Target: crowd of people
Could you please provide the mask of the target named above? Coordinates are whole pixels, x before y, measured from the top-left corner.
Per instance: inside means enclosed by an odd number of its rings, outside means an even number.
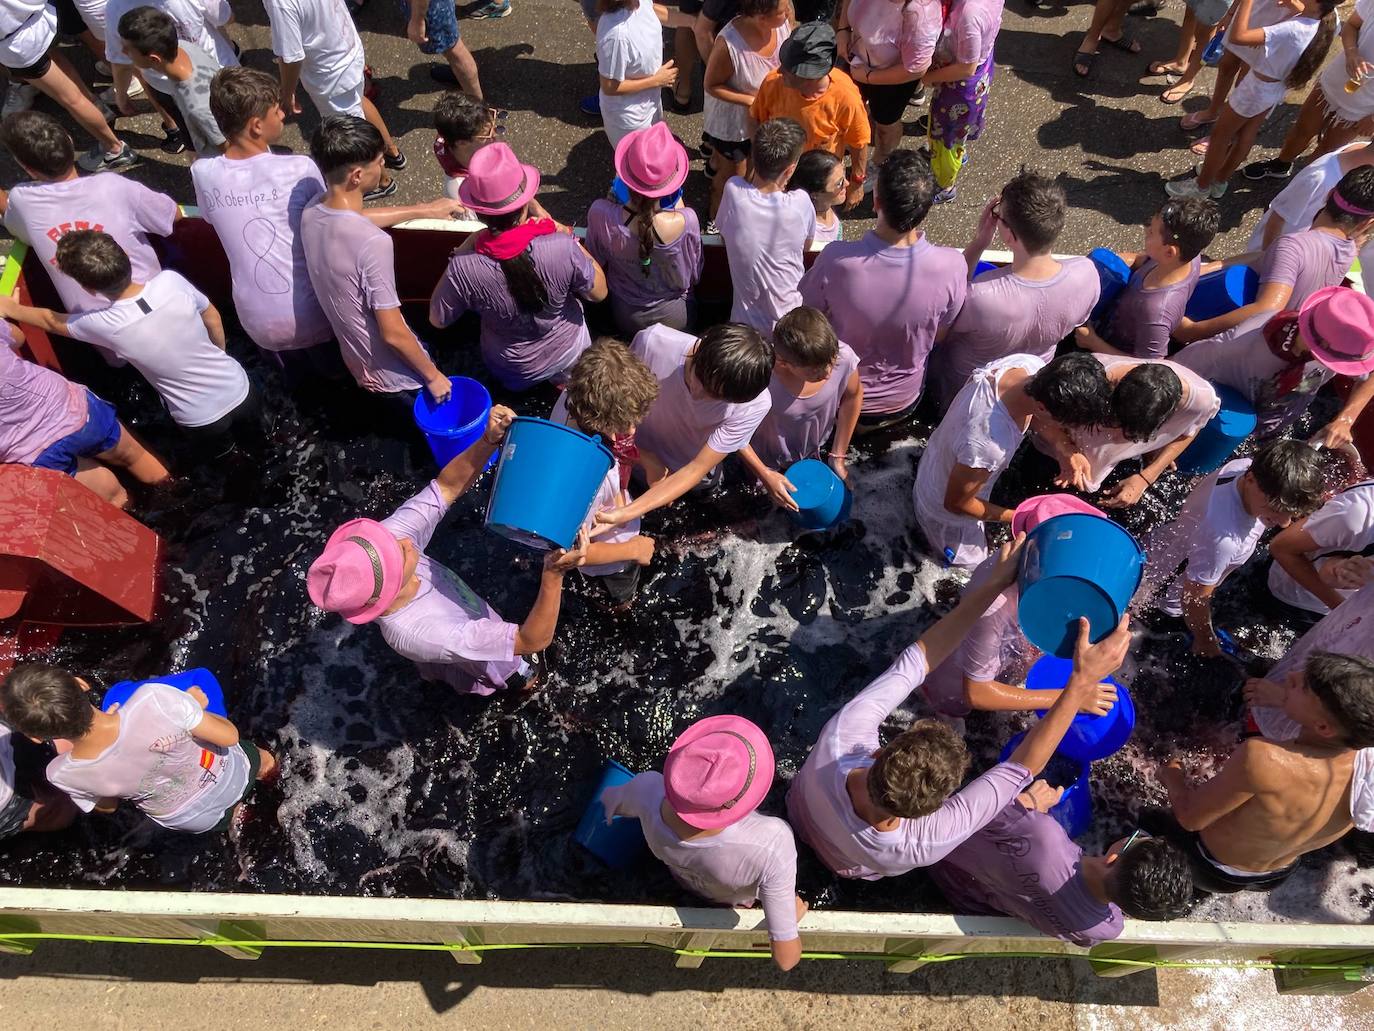
[[[932,419],[910,498],[927,553],[968,577],[959,602],[829,720],[787,792],[787,821],[758,812],[776,772],[766,729],[728,713],[692,724],[653,771],[604,794],[605,813],[638,818],[651,849],[689,889],[714,902],[762,906],[777,963],[787,969],[801,957],[796,835],[839,877],[878,879],[925,867],[959,913],[1008,913],[1078,945],[1120,935],[1123,915],[1156,921],[1186,914],[1197,893],[1270,889],[1354,826],[1374,826],[1374,487],[1351,444],[1374,389],[1374,301],[1346,281],[1374,226],[1374,125],[1346,120],[1374,59],[1359,11],[1341,33],[1351,78],[1338,97],[1323,92],[1279,157],[1244,173],[1287,177],[1308,136],[1320,135],[1319,154],[1275,200],[1246,253],[1214,261],[1218,197],[1285,89],[1314,75],[1335,33],[1328,0],[1239,0],[1220,13],[1191,3],[1178,58],[1160,73],[1187,77],[1207,26],[1228,25],[1212,106],[1186,122],[1214,125],[1199,175],[1176,186],[1149,222],[1120,296],[1103,303],[1095,264],[1054,252],[1070,210],[1062,184],[1024,167],[985,206],[967,247],[937,245],[921,228],[933,204],[951,202],[990,95],[999,0],[844,0],[830,18],[797,23],[787,0],[745,0],[671,12],[642,0],[602,0],[583,11],[596,36],[600,112],[613,152],[614,183],[575,233],[539,204],[540,171],[510,147],[448,5],[411,0],[406,32],[457,87],[433,107],[443,195],[425,205],[382,207],[407,161],[370,100],[360,39],[340,0],[267,0],[278,75],[243,67],[225,31],[233,12],[194,0],[60,4],[2,0],[0,57],[18,91],[40,89],[96,141],[83,155],[57,117],[16,109],[0,123],[0,141],[27,177],[0,196],[5,225],[50,275],[64,312],[1,299],[0,460],[66,473],[120,508],[181,472],[270,463],[268,411],[217,308],[183,273],[161,267],[150,238],[169,236],[181,214],[172,199],[116,174],[138,158],[109,125],[141,93],[162,113],[169,148],[190,147],[196,204],[229,258],[235,324],[285,387],[367,410],[378,431],[412,436],[415,398],[446,399],[452,383],[401,309],[392,226],[408,219],[464,217],[482,223],[453,253],[428,303],[433,328],[477,315],[481,358],[493,382],[515,394],[554,384],[552,419],[611,442],[615,457],[575,545],[546,554],[535,602],[513,623],[425,550],[451,506],[479,481],[516,415],[497,403],[480,438],[399,508],[339,525],[307,571],[315,607],[377,631],[422,677],[472,694],[539,690],[568,576],[591,577],[610,608],[631,607],[657,547],[641,522],[654,511],[718,487],[729,456],[779,509],[797,509],[789,466],[821,457],[842,481],[863,475],[850,450],[862,437]],[[1304,635],[1267,675],[1246,682],[1251,732],[1208,780],[1168,763],[1157,774],[1170,802],[1098,856],[1085,855],[1051,814],[1064,789],[1041,778],[1076,715],[1109,711],[1132,638],[1128,619],[1094,643],[1081,625],[1069,681],[1050,697],[1021,686],[1031,649],[1019,626],[1016,572],[1027,533],[1064,512],[1100,517],[1141,503],[1221,408],[1220,387],[1238,392],[1258,413],[1254,436],[1230,462],[1190,483],[1185,503],[1148,540],[1149,586],[1135,607],[1191,635],[1193,653],[1214,658],[1227,646],[1211,619],[1214,594],[1274,530],[1268,599]],[[0,682],[0,835],[53,829],[128,800],[159,825],[193,834],[221,830],[278,762],[206,707],[206,693],[152,683],[115,711],[98,709],[80,672],[26,662]],[[137,371],[161,397],[179,443],[170,465],[144,446],[97,393],[21,356],[24,325],[67,337]],[[704,146],[713,165],[707,210],[683,202],[691,155],[662,120],[663,103],[682,105],[683,64],[663,60],[665,26],[678,30],[676,53],[705,60]],[[963,718],[975,710],[1032,710],[1049,707],[1004,761],[970,779]],[[1185,314],[1201,274],[1249,264],[1260,281],[1255,300],[1210,319]],[[112,108],[103,108],[52,43],[74,14],[113,73]],[[728,321],[705,325],[694,297],[710,235],[723,244],[734,294]],[[1131,49],[1118,0],[1100,0],[1075,68],[1090,72],[1098,40]],[[1044,495],[993,493],[1022,445],[1044,454]],[[301,84],[321,114],[307,157],[278,146]],[[908,104],[928,89],[927,151],[902,147]],[[871,193],[876,228],[848,241],[841,215]],[[932,712],[884,743],[883,724],[908,700]],[[1316,423],[1308,409],[1333,380],[1343,389]],[[621,337],[592,338],[593,305]],[[1011,261],[985,269],[982,256],[999,241]]]

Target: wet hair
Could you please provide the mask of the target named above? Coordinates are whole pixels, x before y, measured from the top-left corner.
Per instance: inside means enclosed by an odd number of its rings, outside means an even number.
[[[598,15],[603,15],[627,8],[631,6],[631,0],[597,0],[596,9]]]
[[[25,736],[43,740],[80,738],[88,732],[93,720],[94,708],[88,694],[74,676],[62,668],[40,663],[18,664],[0,683],[0,706],[6,723]]]
[[[1046,409],[1051,418],[1064,427],[1088,428],[1113,424],[1113,418],[1110,405],[1111,387],[1102,364],[1089,353],[1075,351],[1055,358],[1026,381],[1025,392]]]
[[[324,119],[310,140],[310,152],[326,181],[335,185],[342,183],[350,169],[371,163],[384,153],[385,147],[381,133],[365,119],[350,115],[333,115]]]
[[[587,434],[599,434],[606,440],[625,433],[642,421],[659,392],[659,383],[649,368],[623,342],[610,338],[601,338],[586,349],[571,367],[564,397],[569,417]]]
[[[130,46],[143,55],[160,57],[166,62],[176,58],[179,46],[176,24],[166,12],[150,6],[140,6],[127,11],[118,21],[118,35]]]
[[[806,130],[794,119],[784,117],[772,119],[759,126],[753,135],[750,156],[755,173],[766,180],[776,180],[793,164],[798,161],[806,140]]]
[[[657,237],[655,231],[655,217],[661,209],[661,199],[647,196],[627,187],[628,200],[624,207],[632,216],[627,226],[636,234],[638,242],[638,258],[640,274],[644,278],[649,278],[653,269],[653,258]]]
[[[245,130],[252,119],[265,117],[280,104],[281,88],[276,78],[261,71],[241,66],[221,68],[213,77],[210,89],[209,106],[218,127],[226,139],[232,140]]]
[[[1047,253],[1062,230],[1065,223],[1067,200],[1063,187],[1055,180],[1023,166],[1019,173],[1002,188],[997,215],[1033,255]]]
[[[931,718],[918,721],[880,750],[867,775],[867,788],[873,803],[894,816],[907,819],[917,818],[934,812],[961,784],[971,762],[970,754],[963,740],[946,724]]]
[[[531,244],[512,258],[498,261],[508,288],[519,309],[526,314],[536,314],[547,310],[550,304],[547,289],[533,261]],[[491,233],[493,239],[521,222],[528,208],[527,204],[517,210],[501,214],[478,213],[478,217]]]
[[[1346,173],[1328,195],[1324,207],[1326,215],[1339,227],[1345,230],[1352,229],[1374,217],[1374,167],[1362,166]],[[1337,202],[1337,195],[1349,205],[1370,214],[1357,214],[1343,209]]]
[[[731,403],[744,403],[752,400],[766,389],[770,380],[775,357],[773,345],[752,327],[741,323],[724,323],[710,327],[700,337],[691,355],[691,371],[710,397]]]
[[[1336,12],[1339,0],[1319,0],[1320,17],[1318,27],[1315,34],[1304,50],[1285,81],[1285,87],[1290,90],[1303,87],[1324,63],[1336,33],[1338,20]]]
[[[1278,439],[1261,448],[1254,456],[1249,472],[1254,476],[1256,484],[1275,509],[1295,519],[1308,515],[1321,506],[1325,495],[1324,464],[1319,451],[1305,442],[1289,439]]]
[[[818,149],[811,149],[801,154],[789,183],[789,188],[803,190],[813,198],[826,192],[827,181],[836,167],[842,164],[841,159],[829,151]]]
[[[1175,371],[1167,365],[1159,362],[1141,362],[1124,375],[1112,391],[1110,403],[1115,422],[1128,441],[1143,442],[1151,440],[1175,411],[1183,396],[1182,382]]]
[[[906,233],[918,227],[928,214],[935,194],[935,181],[928,159],[915,151],[899,149],[890,153],[878,167],[874,191],[883,218],[887,225],[897,232]]]
[[[0,125],[0,140],[18,162],[26,168],[47,179],[55,179],[70,173],[75,161],[75,148],[72,138],[65,128],[52,116],[40,111],[25,111],[9,115]]]
[[[119,292],[130,284],[132,273],[130,259],[121,246],[107,233],[96,230],[77,230],[65,234],[57,241],[56,262],[59,270],[70,277],[87,290],[107,294]]]
[[[441,95],[433,110],[433,119],[436,130],[448,144],[471,141],[492,121],[493,110],[484,100],[456,90],[450,90]]]
[[[1163,838],[1152,837],[1137,841],[1127,850],[1119,855],[1109,869],[1108,893],[1115,904],[1130,918],[1156,921],[1175,919],[1184,915],[1193,907],[1194,884],[1188,859],[1179,847]]]
[[[1216,203],[1209,198],[1199,197],[1168,201],[1158,212],[1166,237],[1166,243],[1177,246],[1181,260],[1190,261],[1201,253],[1213,240],[1220,227],[1220,212]]]
[[[810,369],[825,368],[838,358],[839,350],[838,339],[830,322],[824,313],[812,307],[802,305],[783,315],[774,326],[773,339],[777,356],[794,366]]]
[[[1354,749],[1374,747],[1374,662],[1361,657],[1318,651],[1309,656],[1305,664],[1306,685],[1340,726],[1343,743]]]

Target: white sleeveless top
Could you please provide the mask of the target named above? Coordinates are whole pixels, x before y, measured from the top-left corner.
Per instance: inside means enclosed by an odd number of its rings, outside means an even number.
[[[749,48],[732,20],[718,34],[725,41],[734,71],[727,85],[740,93],[755,94],[768,73],[779,67],[779,48],[791,33],[786,23],[774,30],[774,46],[771,55],[765,56]],[[704,133],[726,142],[737,142],[750,139],[757,125],[746,107],[718,99],[707,92],[704,105]]]

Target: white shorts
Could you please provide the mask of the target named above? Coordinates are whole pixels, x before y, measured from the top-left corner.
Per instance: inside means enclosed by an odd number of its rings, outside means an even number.
[[[1233,89],[1228,102],[1237,115],[1247,118],[1266,114],[1283,101],[1287,88],[1283,81],[1272,82],[1261,79],[1253,73],[1247,73]]]
[[[74,0],[75,5],[87,27],[93,35],[103,43],[106,38],[106,25],[105,12],[107,0]]]
[[[336,76],[327,93],[313,89],[302,78],[302,83],[322,117],[333,115],[350,115],[363,118],[362,98],[366,81],[365,66],[360,48],[355,61],[350,68]],[[342,84],[349,78],[356,78],[351,88]]]
[[[57,27],[57,14],[55,8],[50,4],[40,12],[33,15],[15,32],[0,42],[0,65],[13,69],[27,68],[39,62],[51,47],[56,37]]]

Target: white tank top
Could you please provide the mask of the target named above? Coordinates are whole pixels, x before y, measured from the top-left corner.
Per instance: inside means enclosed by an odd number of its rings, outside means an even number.
[[[724,40],[729,53],[734,72],[727,84],[730,88],[742,93],[755,94],[768,73],[779,67],[779,49],[790,33],[789,27],[785,24],[775,29],[772,54],[765,56],[749,48],[732,20],[718,34]],[[756,126],[746,107],[718,99],[707,92],[704,105],[704,132],[725,142],[736,142],[750,139]]]

